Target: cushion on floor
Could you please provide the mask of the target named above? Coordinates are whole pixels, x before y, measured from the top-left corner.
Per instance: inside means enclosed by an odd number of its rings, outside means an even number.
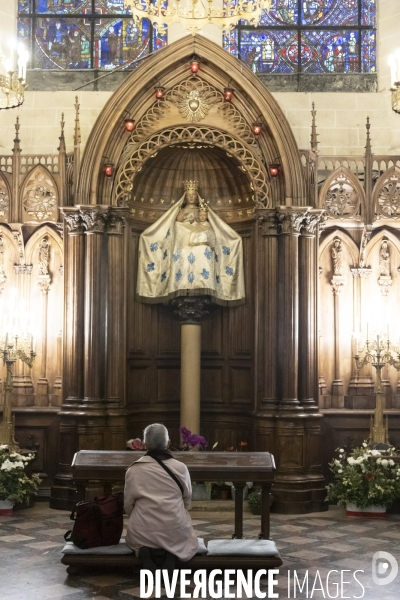
[[[229,556],[240,555],[278,557],[279,553],[274,542],[270,540],[238,539],[217,539],[208,542],[208,555],[213,556],[222,555]]]
[[[124,539],[121,539],[119,543],[115,545],[109,546],[101,546],[88,549],[81,549],[76,546],[71,542],[67,542],[63,548],[61,552],[64,554],[71,554],[94,555],[92,554],[101,555],[120,555],[133,554],[133,552],[126,544]]]
[[[121,539],[119,544],[110,546],[102,546],[83,550],[74,545],[72,542],[67,542],[63,548],[61,552],[64,554],[80,554],[84,555],[87,554],[94,555],[92,554],[101,555],[121,555],[132,554],[133,552],[126,544],[124,539]],[[199,546],[197,554],[207,554],[207,548],[205,545],[203,538],[198,538]]]

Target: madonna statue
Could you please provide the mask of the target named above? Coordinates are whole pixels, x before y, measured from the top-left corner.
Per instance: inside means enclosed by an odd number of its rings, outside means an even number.
[[[178,296],[199,295],[210,295],[216,303],[224,305],[241,304],[245,298],[243,264],[243,253],[241,237],[217,215],[199,195],[197,190],[198,184],[194,181],[187,181],[185,185],[185,192],[179,202],[173,206],[161,217],[141,234],[139,245],[139,258],[137,288],[137,295],[142,302],[161,303]]]

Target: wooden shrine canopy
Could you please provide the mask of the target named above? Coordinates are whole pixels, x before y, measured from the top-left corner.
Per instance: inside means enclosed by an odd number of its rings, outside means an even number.
[[[274,458],[270,453],[264,452],[171,452],[174,458],[184,463],[188,468],[192,481],[196,482],[205,481],[232,481],[235,487],[235,518],[233,538],[243,538],[243,490],[247,480],[261,485],[262,495],[261,530],[259,535],[260,539],[270,539],[270,515],[269,496],[274,477],[275,463]],[[144,452],[82,450],[75,454],[72,464],[72,477],[77,486],[81,498],[85,498],[85,488],[91,482],[99,482],[103,485],[105,495],[109,495],[112,491],[113,484],[124,482],[126,469],[134,462],[144,455]]]

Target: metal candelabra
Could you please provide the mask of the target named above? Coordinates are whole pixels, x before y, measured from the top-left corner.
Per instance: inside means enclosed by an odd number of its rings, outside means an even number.
[[[8,336],[7,334],[4,347],[0,352],[3,359],[3,363],[6,367],[6,378],[4,386],[4,394],[3,417],[0,427],[0,444],[5,444],[9,446],[10,450],[19,451],[19,446],[15,438],[15,420],[12,415],[11,398],[13,386],[13,374],[12,372],[15,362],[19,359],[31,368],[33,364],[36,354],[34,350],[33,336],[30,336],[30,352],[27,354],[25,350],[26,346],[26,339],[24,340],[25,344],[18,346],[18,336],[13,336],[11,342],[8,341]]]
[[[371,428],[370,435],[371,443],[388,443],[388,419],[386,419],[386,426],[384,425],[383,412],[385,405],[385,397],[382,383],[381,370],[387,365],[393,365],[399,372],[400,368],[400,343],[398,347],[391,343],[388,336],[386,341],[382,336],[377,335],[376,339],[368,340],[368,334],[363,349],[359,349],[357,339],[355,359],[358,370],[362,369],[365,365],[370,364],[376,369],[376,380],[374,389],[376,398],[376,404],[373,422],[371,422]],[[364,356],[360,358],[360,353],[365,353]]]

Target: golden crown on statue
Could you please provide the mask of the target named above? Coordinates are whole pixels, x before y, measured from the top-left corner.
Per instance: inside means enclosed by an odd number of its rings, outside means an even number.
[[[197,191],[198,189],[198,182],[196,181],[188,180],[190,181],[185,181],[184,184],[185,191]]]

